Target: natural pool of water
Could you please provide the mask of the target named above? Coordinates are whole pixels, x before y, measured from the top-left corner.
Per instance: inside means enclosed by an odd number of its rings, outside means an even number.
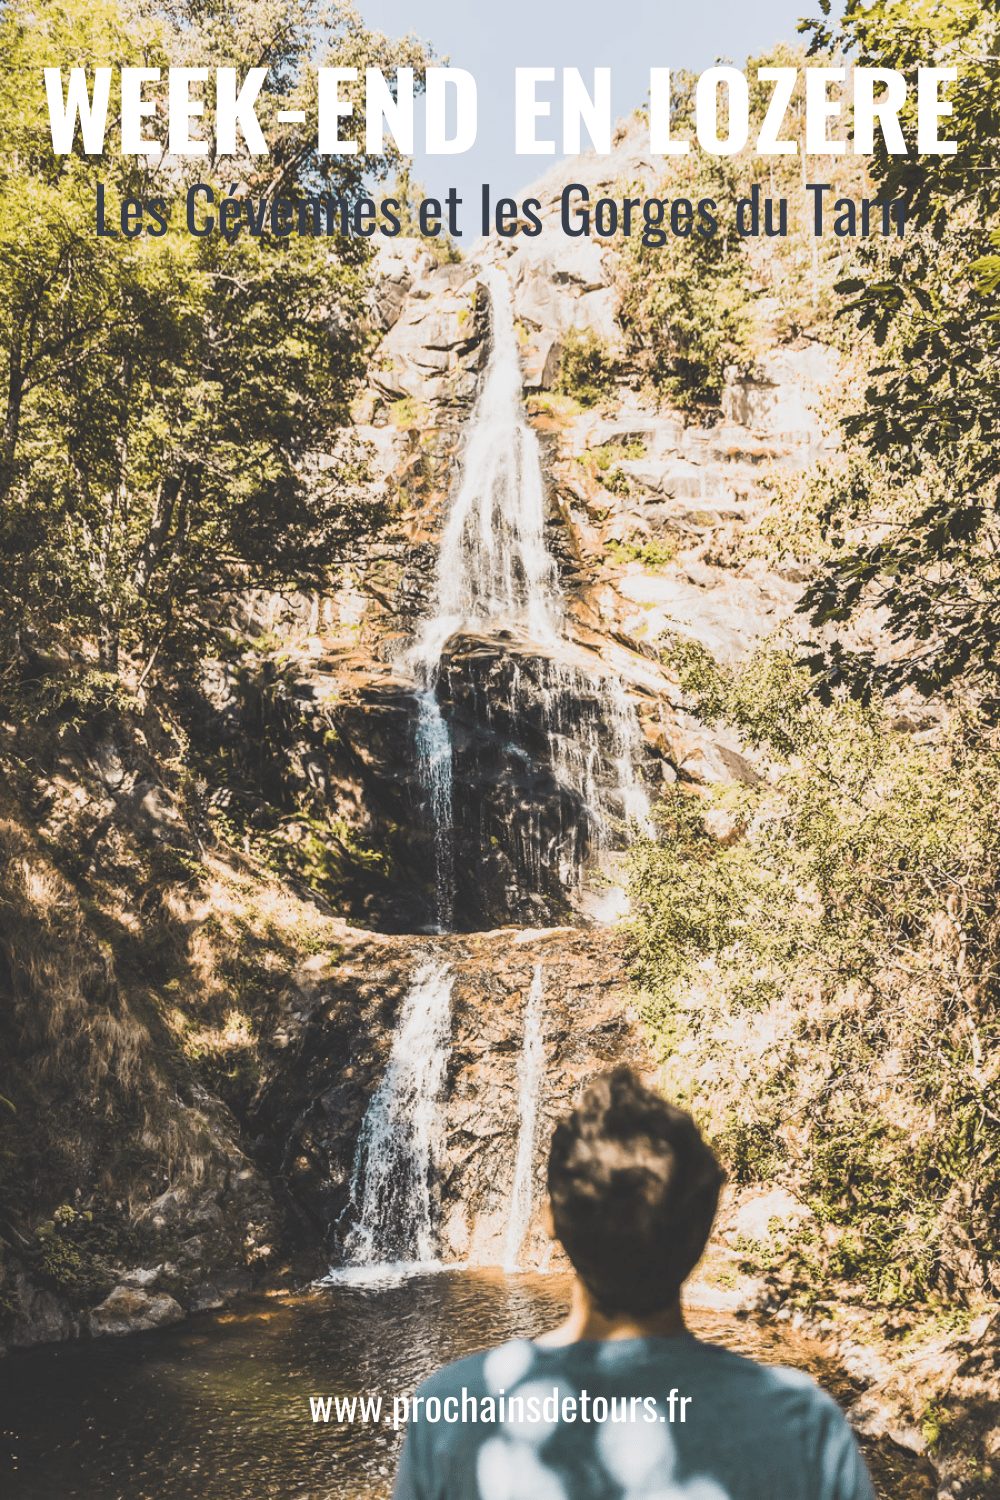
[[[385,1500],[391,1489],[398,1437],[385,1427],[313,1425],[309,1396],[407,1392],[425,1375],[445,1361],[514,1336],[533,1336],[558,1321],[565,1309],[569,1282],[563,1275],[506,1275],[497,1269],[420,1274],[396,1284],[336,1284],[298,1296],[259,1297],[218,1315],[201,1317],[161,1333],[38,1349],[15,1354],[0,1364],[0,1495],[6,1500],[325,1500]],[[848,1386],[812,1346],[786,1333],[728,1315],[695,1311],[689,1319],[696,1332],[766,1361],[795,1364],[808,1369],[840,1397]],[[881,1495],[894,1498],[926,1493],[908,1459],[875,1457]]]

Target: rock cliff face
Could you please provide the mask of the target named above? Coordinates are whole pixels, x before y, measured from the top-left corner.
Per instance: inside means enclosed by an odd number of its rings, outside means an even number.
[[[285,718],[280,767],[271,768],[290,800],[297,794],[340,819],[359,843],[386,855],[379,868],[354,866],[341,894],[353,918],[383,929],[405,930],[433,924],[432,852],[426,790],[415,775],[416,701],[403,650],[431,605],[436,552],[491,341],[484,269],[502,263],[510,280],[528,414],[540,441],[546,482],[546,546],[557,562],[567,613],[564,652],[582,678],[611,671],[620,679],[643,727],[642,775],[651,792],[677,778],[695,785],[754,778],[754,771],[725,731],[708,731],[687,710],[659,651],[674,637],[697,640],[721,660],[735,660],[792,614],[800,585],[796,570],[768,567],[744,544],[762,515],[771,479],[815,464],[827,444],[815,410],[835,369],[831,351],[812,340],[767,345],[751,377],[731,379],[715,421],[692,421],[647,399],[623,361],[618,387],[594,410],[553,391],[568,331],[588,329],[621,350],[613,251],[590,239],[566,239],[555,220],[562,171],[540,184],[545,229],[538,239],[480,245],[467,261],[439,268],[416,241],[385,245],[376,266],[371,305],[384,337],[373,357],[368,388],[356,404],[357,435],[368,450],[376,484],[395,498],[399,520],[376,554],[346,569],[338,596],[307,607],[261,606],[255,626],[291,637],[281,683],[227,682],[223,690],[245,705],[247,692]],[[505,711],[511,668],[538,653],[506,632],[501,639],[456,640],[447,649],[438,695],[456,730],[455,832],[457,865],[478,875],[459,895],[458,926],[587,919],[588,907],[544,880],[528,889],[503,834],[527,803],[541,809],[543,835],[555,841],[575,810],[564,805],[539,748],[530,700],[513,717]],[[585,159],[574,172],[594,192],[622,180],[641,182],[652,170],[626,131],[611,163]]]
[[[765,328],[753,375],[730,378],[714,418],[692,419],[651,401],[624,356],[613,249],[561,234],[555,215],[566,169],[558,167],[537,187],[546,223],[538,239],[480,245],[461,263],[440,267],[416,241],[383,246],[375,267],[369,309],[382,337],[355,409],[355,436],[397,518],[375,549],[345,567],[329,598],[248,598],[238,625],[248,644],[171,694],[178,730],[165,731],[156,714],[97,725],[45,747],[0,724],[33,780],[4,790],[0,831],[0,1023],[0,1170],[20,1188],[0,1203],[0,1345],[156,1329],[288,1268],[314,1275],[343,1260],[361,1213],[354,1178],[365,1121],[387,1075],[413,979],[430,960],[450,978],[447,1040],[431,1178],[436,1249],[444,1259],[490,1265],[507,1259],[522,1112],[525,1017],[538,977],[541,1068],[531,1160],[534,1196],[518,1259],[544,1265],[550,1252],[538,1214],[548,1134],[592,1073],[622,1060],[653,1068],[617,931],[604,924],[615,904],[553,872],[594,852],[592,808],[554,765],[554,737],[607,756],[606,702],[595,685],[610,672],[640,727],[634,772],[651,797],[677,780],[696,790],[757,777],[740,744],[692,715],[661,652],[676,637],[697,641],[721,661],[735,661],[792,615],[801,584],[795,568],[764,564],[749,542],[769,500],[768,484],[819,462],[829,442],[816,412],[836,371],[834,354],[815,340],[780,341]],[[459,630],[443,642],[434,694],[452,732],[454,931],[435,933],[436,855],[427,782],[418,772],[419,682],[405,654],[431,604],[441,537],[493,339],[485,272],[500,263],[509,279],[523,377],[521,394],[544,461],[546,550],[555,561],[566,620],[558,640],[538,641],[518,625]],[[902,1395],[896,1372],[867,1367],[868,1347],[843,1335],[841,1356],[860,1382],[878,1381],[856,1414],[879,1432],[910,1407],[899,1443],[915,1447],[938,1376],[918,1369]],[[984,1390],[997,1337],[995,1323],[933,1355],[976,1424],[991,1427]],[[619,359],[615,387],[593,408],[558,389],[562,354],[574,330],[594,333]],[[626,129],[611,160],[575,162],[574,177],[595,193],[625,181],[650,188],[655,171]],[[780,1194],[746,1202],[723,1228],[727,1276],[740,1266],[740,1241],[767,1238],[773,1219],[802,1211]],[[241,840],[278,818],[300,840],[294,874],[241,857]],[[207,804],[233,817],[233,837],[221,849],[203,813]],[[49,857],[54,847],[76,850],[68,876]],[[538,871],[530,868],[538,848],[557,852]],[[570,686],[553,708],[553,682]]]
[[[453,979],[449,1051],[442,1107],[443,1137],[435,1186],[440,1205],[440,1250],[443,1258],[497,1265],[503,1258],[519,1129],[518,1075],[526,1005],[537,965],[542,971],[541,1027],[545,1075],[533,1151],[534,1183],[542,1182],[547,1141],[555,1120],[569,1109],[586,1078],[626,1057],[642,1069],[650,1063],[636,1014],[629,1003],[618,941],[607,933],[558,928],[495,931],[420,939],[385,937],[348,930],[336,963],[317,957],[283,1008],[273,1040],[270,1078],[254,1106],[251,1123],[263,1159],[322,1242],[331,1260],[337,1260],[356,1214],[350,1195],[356,1145],[367,1106],[385,1071],[400,1007],[414,975],[429,958],[446,964]],[[539,1192],[522,1261],[539,1264],[549,1251],[538,1218]]]
[[[304,993],[285,1013],[252,1116],[258,1154],[335,1260],[352,1223],[351,1173],[365,1109],[387,1066],[394,1024],[413,974],[429,952],[448,962],[455,979],[440,1191],[442,1254],[451,1259],[497,1260],[507,1210],[517,1126],[516,1076],[525,1001],[536,961],[544,971],[547,1064],[539,1139],[588,1073],[622,1057],[648,1065],[640,1026],[630,1013],[618,939],[591,925],[596,906],[555,880],[526,889],[508,831],[530,807],[540,839],[550,845],[586,819],[546,760],[550,670],[575,674],[571,734],[585,734],[590,714],[585,683],[614,672],[641,724],[638,770],[650,792],[679,778],[695,787],[756,777],[739,744],[694,719],[659,651],[674,636],[696,640],[722,660],[735,660],[794,610],[799,579],[763,566],[742,543],[763,513],[770,475],[804,469],[824,452],[825,438],[814,409],[834,368],[830,351],[810,341],[770,348],[751,377],[731,380],[715,421],[694,422],[649,400],[623,364],[619,385],[598,408],[585,407],[554,390],[568,330],[593,330],[610,348],[622,347],[611,254],[592,241],[565,239],[552,219],[561,184],[557,173],[541,190],[549,215],[539,240],[481,246],[469,260],[441,268],[416,243],[387,247],[377,265],[371,303],[383,337],[355,415],[379,482],[398,502],[398,524],[377,555],[346,569],[340,595],[317,606],[258,616],[259,627],[283,625],[294,645],[281,684],[225,683],[222,698],[259,693],[283,757],[278,774],[387,857],[378,874],[356,872],[346,891],[349,911],[373,931],[353,934],[333,967],[319,960]],[[545,546],[556,561],[567,618],[562,640],[542,646],[515,629],[459,634],[443,648],[436,694],[452,730],[457,934],[416,938],[378,936],[433,926],[433,847],[425,788],[416,770],[417,688],[404,651],[431,605],[436,552],[492,339],[485,271],[502,262],[510,284],[523,373],[523,398],[541,446],[546,486]],[[626,137],[612,166],[587,168],[595,186],[648,171]],[[542,1253],[537,1219],[530,1247]]]
[[[792,613],[800,584],[794,572],[769,570],[743,543],[764,511],[769,478],[812,465],[826,445],[815,409],[834,370],[831,351],[810,341],[768,346],[751,377],[730,380],[715,420],[692,421],[647,399],[623,360],[617,387],[594,409],[555,390],[563,346],[571,330],[589,330],[621,352],[613,253],[593,239],[566,239],[555,220],[563,173],[557,170],[540,185],[546,224],[538,239],[480,245],[465,261],[440,267],[417,241],[386,245],[376,263],[370,306],[383,335],[356,410],[356,435],[367,448],[375,483],[396,502],[398,522],[373,555],[345,568],[337,596],[317,602],[256,601],[250,632],[282,632],[284,660],[278,672],[213,668],[198,692],[205,735],[226,741],[245,772],[241,791],[334,817],[343,830],[344,878],[337,893],[350,917],[373,931],[317,982],[306,1007],[290,1015],[284,1052],[272,1054],[253,1120],[259,1147],[305,1218],[335,1251],[364,1106],[385,1066],[394,1015],[426,944],[447,955],[457,979],[449,1112],[464,1110],[475,1078],[475,1151],[464,1161],[459,1114],[449,1113],[445,1245],[453,1256],[487,1254],[501,1164],[511,1153],[513,1051],[538,928],[566,922],[582,930],[543,939],[555,1085],[547,1085],[546,1111],[564,1107],[579,1076],[613,1056],[641,1056],[639,1030],[623,1022],[617,1053],[603,1030],[624,993],[619,971],[608,989],[607,935],[586,934],[597,904],[546,875],[526,884],[515,832],[530,809],[538,841],[555,848],[569,827],[581,828],[586,855],[586,817],[545,755],[552,720],[548,670],[574,674],[570,734],[586,734],[591,712],[583,684],[613,672],[642,725],[637,769],[650,793],[679,778],[695,787],[756,777],[739,744],[693,718],[659,652],[674,637],[695,639],[724,661],[736,659]],[[452,733],[456,936],[398,941],[374,934],[428,931],[434,924],[434,844],[427,789],[417,768],[418,690],[405,650],[432,604],[437,551],[492,342],[486,270],[501,263],[510,284],[527,411],[540,443],[546,489],[545,546],[556,562],[566,618],[560,644],[540,646],[513,629],[459,635],[443,647],[436,694]],[[613,160],[577,163],[576,177],[594,192],[653,172],[625,131]],[[574,1040],[574,1068],[559,1071],[580,1000],[594,1051]],[[261,730],[248,746],[247,721]],[[262,762],[257,741],[273,747]]]
[[[197,843],[173,788],[159,780],[149,755],[102,736],[86,756],[64,749],[29,830],[12,817],[0,818],[0,966],[4,1120],[0,1146],[0,1347],[85,1335],[111,1335],[160,1325],[249,1289],[254,1274],[273,1265],[281,1231],[270,1187],[244,1148],[238,1117],[204,1081],[170,1029],[191,963],[193,934],[163,872],[175,859],[193,859]],[[54,829],[79,855],[75,881],[58,869],[46,850]],[[198,1009],[206,1021],[212,1010],[207,986]]]

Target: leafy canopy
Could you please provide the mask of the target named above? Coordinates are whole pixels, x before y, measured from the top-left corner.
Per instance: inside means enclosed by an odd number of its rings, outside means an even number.
[[[183,196],[189,180],[207,180],[222,196],[235,181],[241,193],[294,199],[318,191],[353,197],[364,189],[363,166],[352,158],[320,160],[304,127],[283,127],[266,114],[302,106],[320,60],[359,67],[423,61],[418,43],[393,44],[365,29],[350,6],[264,0],[174,6],[37,1],[4,12],[0,32],[6,62],[0,94],[0,190],[11,209],[0,230],[0,659],[14,665],[26,648],[73,642],[113,676],[132,655],[171,652],[214,625],[221,601],[238,588],[316,586],[383,518],[365,489],[363,456],[344,437],[367,346],[365,244],[339,237],[194,238],[183,232]],[[222,64],[269,66],[274,83],[260,112],[272,154],[256,160],[97,157],[52,155],[41,72],[45,65]],[[163,237],[99,238],[94,230],[97,187],[103,186],[112,224],[124,197],[164,198],[169,228]],[[212,140],[211,100],[207,102],[203,133]],[[366,168],[388,171],[389,159]]]
[[[816,627],[827,627],[810,661],[825,693],[843,682],[862,697],[912,687],[927,695],[945,693],[979,702],[993,718],[1000,707],[1000,648],[995,615],[1000,579],[1000,384],[1000,200],[996,156],[1000,128],[1000,98],[996,86],[1000,20],[995,7],[959,0],[917,6],[886,0],[868,6],[849,0],[842,22],[814,28],[814,46],[840,44],[865,66],[891,66],[909,74],[930,61],[958,68],[949,126],[959,147],[955,156],[875,156],[872,170],[881,195],[906,199],[910,227],[901,246],[874,245],[861,255],[860,271],[840,283],[845,318],[851,318],[871,353],[868,385],[843,423],[849,460],[818,518],[830,555],[807,590],[801,606]],[[846,628],[858,626],[861,638],[845,646]]]

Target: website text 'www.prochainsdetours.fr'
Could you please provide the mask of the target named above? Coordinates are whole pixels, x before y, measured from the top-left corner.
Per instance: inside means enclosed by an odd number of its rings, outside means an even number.
[[[314,1424],[384,1426],[399,1431],[415,1419],[433,1424],[482,1423],[528,1424],[583,1423],[663,1423],[686,1422],[692,1399],[673,1388],[661,1401],[652,1395],[592,1396],[585,1389],[570,1395],[563,1386],[554,1385],[524,1393],[485,1395],[464,1388],[447,1396],[359,1394],[309,1397],[310,1418]]]

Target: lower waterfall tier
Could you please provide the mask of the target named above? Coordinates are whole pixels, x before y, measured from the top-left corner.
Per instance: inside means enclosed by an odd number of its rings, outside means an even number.
[[[537,1213],[549,1139],[555,1120],[571,1108],[582,1083],[627,1055],[639,1067],[651,1065],[639,1025],[628,1011],[619,938],[607,931],[507,929],[484,933],[421,938],[372,936],[350,931],[341,957],[310,975],[310,991],[281,1022],[282,1047],[269,1068],[269,1084],[255,1105],[252,1128],[258,1139],[273,1143],[274,1160],[309,1239],[323,1236],[330,1262],[426,1258],[494,1266],[513,1259],[527,1269],[543,1261],[548,1245]],[[430,1171],[412,1200],[421,1208],[404,1234],[380,1237],[378,1222],[396,1189],[379,1179],[386,1164],[405,1179],[430,1142]],[[434,1102],[434,1118],[427,1123],[410,1107],[407,1129],[390,1144],[399,1161],[386,1163],[387,1123],[400,1100],[417,1096],[422,1053],[432,1074],[426,1093]],[[530,1142],[520,1129],[526,1090],[537,1104]],[[515,1248],[510,1235],[513,1202],[524,1210]],[[534,1015],[536,1052],[525,1049],[526,1018]],[[433,989],[445,978],[448,1000]],[[430,1240],[422,1213],[429,1204]],[[436,1061],[447,1057],[440,1078]]]

